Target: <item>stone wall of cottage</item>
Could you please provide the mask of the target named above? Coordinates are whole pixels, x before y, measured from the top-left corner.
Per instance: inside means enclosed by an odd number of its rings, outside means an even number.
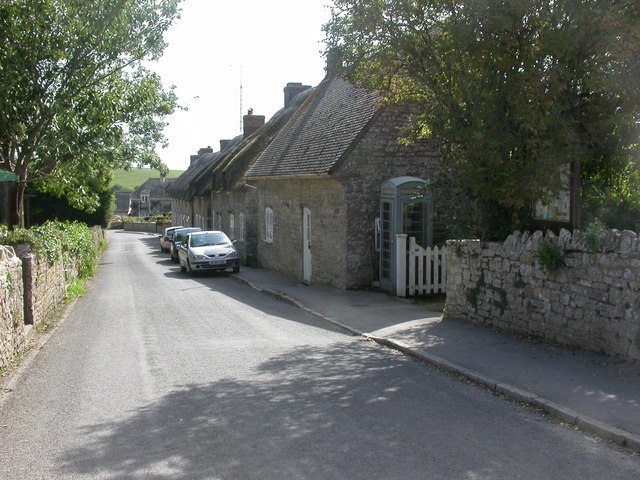
[[[258,206],[258,261],[262,267],[284,273],[298,279],[303,280],[303,208],[311,207],[311,238],[312,272],[311,282],[330,285],[343,289],[347,287],[347,279],[345,266],[348,253],[345,242],[346,220],[345,196],[343,186],[329,177],[302,177],[287,179],[257,180]],[[265,210],[269,206],[273,211],[273,243],[265,242]]]
[[[231,192],[227,191],[213,192],[211,198],[212,208],[218,218],[214,223],[213,228],[222,230],[233,240],[244,261],[249,264],[253,264],[257,258],[258,225],[257,212],[257,193],[255,188],[244,191]],[[231,226],[231,215],[233,215],[233,230]],[[244,216],[244,225],[240,224]],[[242,238],[241,230],[245,230]]]
[[[192,226],[192,207],[191,203],[180,199],[172,198],[171,202],[172,216],[172,225],[181,225],[187,227]]]
[[[22,270],[22,263],[12,247],[0,246],[0,369],[6,368],[17,354],[21,352],[25,345],[26,341],[24,325]]]
[[[402,145],[398,140],[406,123],[407,111],[387,109],[375,122],[364,135],[355,148],[340,166],[333,177],[345,186],[348,228],[346,249],[348,258],[347,267],[348,277],[346,283],[346,288],[368,288],[379,278],[379,253],[375,251],[375,218],[380,216],[380,191],[382,183],[392,178],[404,176],[413,176],[428,180],[433,177],[439,158],[437,149],[431,142],[421,141],[409,146]]]
[[[461,317],[474,322],[521,334],[537,336],[548,340],[629,359],[640,360],[640,238],[635,232],[606,231],[596,235],[563,230],[558,237],[550,233],[514,233],[503,243],[490,243],[475,241],[449,241],[446,316]],[[542,245],[554,245],[546,251],[561,255],[562,266],[547,273],[540,255]]]
[[[213,221],[211,213],[211,201],[210,194],[202,197],[194,197],[192,201],[193,203],[193,218],[190,226],[199,227],[205,230],[209,230],[213,229]]]

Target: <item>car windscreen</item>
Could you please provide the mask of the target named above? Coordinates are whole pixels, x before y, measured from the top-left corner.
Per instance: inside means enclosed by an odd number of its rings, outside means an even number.
[[[172,235],[174,242],[182,242],[186,236],[190,233],[194,231],[201,231],[198,227],[193,229],[179,230],[174,231]]]
[[[191,246],[194,247],[210,246],[217,245],[222,245],[230,243],[228,237],[223,233],[209,233],[211,234],[196,235],[191,237]]]

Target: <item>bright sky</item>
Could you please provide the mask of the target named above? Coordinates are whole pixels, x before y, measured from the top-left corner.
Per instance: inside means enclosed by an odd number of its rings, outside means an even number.
[[[267,122],[275,112],[283,107],[284,98],[283,89],[289,81],[315,86],[324,78],[324,60],[321,55],[323,34],[322,26],[329,18],[328,0],[183,0],[181,19],[164,35],[168,46],[162,59],[151,67],[161,76],[166,86],[176,85],[180,105],[187,107],[189,111],[178,111],[168,118],[169,126],[164,130],[170,147],[157,150],[170,169],[187,169],[190,157],[201,147],[211,146],[215,151],[219,150],[219,140],[232,138],[241,132],[241,103],[243,116],[252,107],[255,114],[265,115]],[[242,83],[242,99],[240,103],[240,87]]]

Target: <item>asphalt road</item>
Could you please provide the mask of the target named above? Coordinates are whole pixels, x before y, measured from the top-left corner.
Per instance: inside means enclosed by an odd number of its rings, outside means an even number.
[[[110,231],[110,244],[92,288],[77,304],[44,345],[26,359],[21,369],[3,380],[0,396],[0,479],[8,479],[416,479],[610,479],[640,479],[640,458],[450,377],[378,345],[346,334],[333,326],[236,281],[228,275],[210,274],[189,278],[160,251],[157,236]]]

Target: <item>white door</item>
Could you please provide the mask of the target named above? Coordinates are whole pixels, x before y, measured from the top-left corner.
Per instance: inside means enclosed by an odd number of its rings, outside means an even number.
[[[304,208],[303,213],[303,280],[306,284],[311,282],[312,265],[311,246],[311,212],[309,208]]]

